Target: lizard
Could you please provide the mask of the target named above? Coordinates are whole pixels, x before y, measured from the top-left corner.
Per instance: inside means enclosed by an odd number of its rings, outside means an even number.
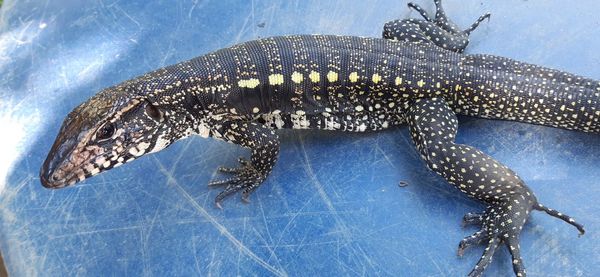
[[[458,255],[471,246],[485,242],[486,249],[468,276],[481,276],[500,245],[508,247],[516,276],[527,275],[520,252],[519,235],[532,210],[543,211],[576,227],[582,236],[584,228],[571,217],[539,203],[533,192],[514,171],[476,148],[455,142],[458,123],[456,114],[485,118],[517,121],[591,133],[600,133],[600,82],[573,74],[493,55],[463,53],[469,42],[469,35],[491,14],[485,14],[464,31],[447,18],[440,0],[435,0],[436,14],[433,18],[417,4],[409,3],[409,7],[420,13],[424,19],[401,19],[385,23],[381,38],[326,35],[292,35],[258,39],[215,51],[193,59],[159,69],[102,90],[67,115],[40,171],[40,182],[47,188],[62,188],[167,147],[176,141],[194,135],[226,141],[250,149],[250,159],[240,158],[237,168],[219,167],[220,172],[231,174],[230,178],[208,183],[225,188],[214,198],[217,208],[227,196],[240,192],[244,202],[267,178],[277,161],[280,143],[276,130],[285,128],[359,132],[379,131],[397,126],[408,126],[412,140],[427,166],[463,193],[485,204],[485,211],[465,214],[462,223],[478,225],[482,229],[459,242]]]

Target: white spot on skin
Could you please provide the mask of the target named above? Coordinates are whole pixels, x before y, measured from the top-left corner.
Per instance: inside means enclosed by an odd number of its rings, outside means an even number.
[[[333,71],[329,71],[326,77],[327,77],[328,81],[331,82],[336,82],[338,79],[338,75],[337,73]]]
[[[307,119],[305,115],[303,115],[291,114],[290,117],[294,129],[308,129],[310,126],[310,121],[308,120]]]
[[[320,77],[319,73],[315,71],[311,71],[311,73],[309,75],[309,79],[314,83],[318,83],[320,81]]]
[[[210,134],[210,129],[207,125],[207,124],[203,122],[199,124],[198,125],[198,130],[197,134],[200,136],[204,138],[208,138]],[[154,150],[154,148],[152,152],[156,152]]]
[[[133,148],[130,148],[128,152],[130,152],[128,153],[132,155],[136,157],[140,156],[138,154],[138,149],[135,147],[131,147]]]
[[[280,85],[284,83],[284,78],[282,74],[270,74],[268,78],[270,86],[271,85]]]
[[[402,78],[400,77],[396,77],[395,80],[395,85],[397,86],[402,84]]]
[[[297,72],[293,72],[291,76],[291,78],[293,82],[298,84],[302,82],[303,80],[303,76],[302,74]]]
[[[254,78],[250,78],[252,79],[242,80],[238,81],[238,86],[241,88],[248,88],[252,89],[257,87],[260,83],[258,79]]]
[[[159,136],[157,139],[157,140],[154,147],[153,148],[149,153],[152,153],[157,152],[167,147],[170,143],[171,142],[163,137],[165,136]]]
[[[359,77],[357,72],[351,72],[349,75],[349,79],[351,83],[355,83],[357,82]]]
[[[376,73],[372,75],[372,82],[375,84],[379,83],[382,79],[380,75]]]
[[[142,143],[139,143],[137,147],[138,149],[143,151],[149,148],[150,144],[151,143],[144,142],[140,142]]]
[[[102,166],[102,164],[106,162],[106,158],[104,157],[100,157],[95,161],[96,165],[101,166]]]
[[[363,123],[359,125],[358,130],[359,132],[363,132],[366,131],[367,127],[364,123]]]
[[[90,172],[90,173],[92,176],[97,174],[101,171],[100,170],[99,168],[93,168]]]

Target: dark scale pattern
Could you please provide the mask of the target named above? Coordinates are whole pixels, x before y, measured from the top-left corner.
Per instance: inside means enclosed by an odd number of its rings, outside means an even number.
[[[435,96],[444,93],[450,94],[453,87],[451,81],[458,78],[461,56],[436,47],[409,43],[400,43],[386,40],[339,36],[289,36],[269,38],[250,42],[214,53],[224,61],[234,57],[242,63],[248,63],[255,66],[242,66],[256,71],[243,77],[239,74],[239,65],[224,73],[238,85],[212,101],[219,111],[229,112],[231,117],[260,118],[272,128],[316,129],[358,131],[378,130],[402,123],[398,112],[399,104],[406,99]],[[209,86],[219,86],[224,80],[214,80]],[[191,61],[198,64],[202,61]]]
[[[467,115],[490,118],[513,120],[562,128],[596,133],[600,132],[600,84],[596,81],[576,75],[491,55],[470,55],[464,57],[461,67],[461,84],[457,91],[456,96],[458,100],[454,106],[456,112]]]
[[[240,158],[240,167],[218,169],[233,176],[229,179],[211,182],[211,186],[225,186],[215,200],[217,207],[226,196],[241,191],[243,201],[267,178],[276,162],[280,144],[275,129],[315,129],[357,132],[376,131],[407,123],[416,146],[429,167],[465,194],[486,204],[485,212],[466,214],[463,223],[481,225],[480,231],[464,239],[459,246],[459,255],[470,245],[486,242],[487,248],[470,276],[480,276],[500,244],[506,245],[511,253],[516,274],[523,277],[525,272],[519,252],[519,234],[532,209],[540,210],[574,225],[583,233],[583,228],[568,216],[540,205],[532,192],[513,171],[473,147],[455,143],[457,124],[455,113],[481,117],[521,121],[600,134],[600,82],[571,74],[489,55],[463,55],[470,34],[489,14],[483,16],[464,32],[446,17],[440,1],[436,0],[435,19],[416,4],[408,4],[425,18],[390,21],[384,26],[383,39],[342,36],[304,35],[266,38],[236,45],[187,61],[160,69],[104,90],[76,108],[65,120],[40,173],[41,184],[50,188],[58,188],[73,184],[146,154],[161,150],[176,141],[194,134],[223,140],[251,149],[251,159]]]

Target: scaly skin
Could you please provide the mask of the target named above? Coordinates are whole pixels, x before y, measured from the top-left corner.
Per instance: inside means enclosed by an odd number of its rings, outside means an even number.
[[[439,174],[463,193],[487,205],[485,212],[465,215],[464,223],[482,225],[482,230],[460,242],[459,255],[470,245],[486,242],[487,248],[470,276],[480,276],[500,244],[507,245],[512,255],[515,274],[524,277],[525,271],[519,249],[519,235],[532,210],[540,210],[574,225],[583,235],[584,229],[570,217],[542,205],[515,172],[475,148],[454,143],[457,127],[456,114],[518,121],[600,134],[600,82],[571,74],[495,56],[461,54],[468,43],[468,36],[489,14],[482,16],[469,29],[462,31],[446,17],[440,1],[436,0],[436,17],[432,18],[416,4],[409,5],[423,16],[424,20],[410,19],[391,21],[384,26],[383,39],[316,35],[274,37],[243,43],[149,73],[104,90],[76,108],[68,115],[40,172],[41,183],[47,188],[61,188],[133,160],[143,155],[161,150],[178,140],[194,134],[224,140],[251,149],[251,159],[240,159],[240,168],[219,168],[222,172],[232,174],[231,178],[209,184],[226,187],[215,199],[217,207],[227,195],[240,191],[244,200],[268,177],[277,159],[280,144],[275,130],[283,128],[332,130],[356,132],[377,131],[407,123],[417,148],[430,169]]]

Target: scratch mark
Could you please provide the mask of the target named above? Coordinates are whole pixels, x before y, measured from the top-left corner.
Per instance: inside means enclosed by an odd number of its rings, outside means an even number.
[[[141,28],[141,24],[127,13],[127,12],[117,5],[115,5],[116,10],[117,9],[123,14],[130,20],[135,24],[136,24],[138,28]]]
[[[300,136],[299,139],[301,149],[304,160],[306,166],[306,170],[311,180],[315,184],[320,195],[323,200],[330,211],[334,212],[336,210],[335,209],[331,201],[328,197],[326,193],[323,188],[323,186],[318,179],[315,174],[309,159],[305,146],[304,140],[302,136]]]
[[[192,252],[193,250],[195,268],[198,274],[201,275],[202,273],[201,269],[200,268],[200,262],[197,255],[196,239],[194,238],[192,238]],[[214,256],[214,251],[213,254]]]
[[[110,232],[118,231],[133,230],[138,229],[143,227],[139,226],[135,225],[136,226],[129,226],[116,228],[100,229],[89,231],[84,231],[65,234],[61,235],[53,236],[49,236],[49,239],[53,239],[69,237],[74,236],[88,235],[92,234]]]
[[[312,196],[311,199],[307,200],[301,208],[296,212],[291,214],[292,217],[289,219],[286,225],[282,230],[276,243],[275,242],[275,247],[277,247],[283,239],[284,235],[288,230],[293,222],[295,222],[296,218],[300,215],[305,215],[309,213],[306,213],[302,212],[311,202]],[[266,220],[265,223],[266,225]]]
[[[267,219],[264,212],[264,208],[262,204],[262,200],[261,202],[259,198],[259,204],[261,212],[263,223],[265,227],[268,238],[269,243],[273,243],[273,238],[269,229]],[[274,257],[279,267],[282,267],[279,261],[280,261],[279,257],[278,257],[273,248],[269,246],[269,244],[265,238],[257,232],[255,232],[260,239],[264,242],[267,247],[268,250],[271,255],[269,258]],[[253,228],[255,231],[257,230]]]
[[[309,159],[305,146],[304,140],[302,136],[299,137],[300,146],[306,167],[306,171],[313,184],[317,190],[321,198],[327,207],[335,221],[343,240],[344,241],[338,243],[338,254],[341,250],[341,246],[348,246],[354,252],[349,257],[356,257],[361,256],[363,261],[367,262],[366,266],[370,266],[373,270],[377,270],[377,267],[369,257],[369,256],[359,244],[352,244],[352,233],[345,223],[340,217],[336,211],[332,202],[325,191],[323,186],[316,176]],[[345,263],[338,263],[343,267]]]
[[[168,182],[172,184],[180,193],[192,206],[197,212],[209,222],[244,254],[272,273],[277,276],[289,276],[286,272],[278,270],[263,260],[248,248],[234,236],[221,224],[204,209],[177,181],[170,172],[168,172],[161,162],[155,157],[153,157],[159,167],[159,170],[168,178]]]
[[[380,153],[384,158],[393,168],[398,169],[398,168],[391,160],[385,152],[380,146],[378,142],[375,146],[377,151],[380,152]]]

